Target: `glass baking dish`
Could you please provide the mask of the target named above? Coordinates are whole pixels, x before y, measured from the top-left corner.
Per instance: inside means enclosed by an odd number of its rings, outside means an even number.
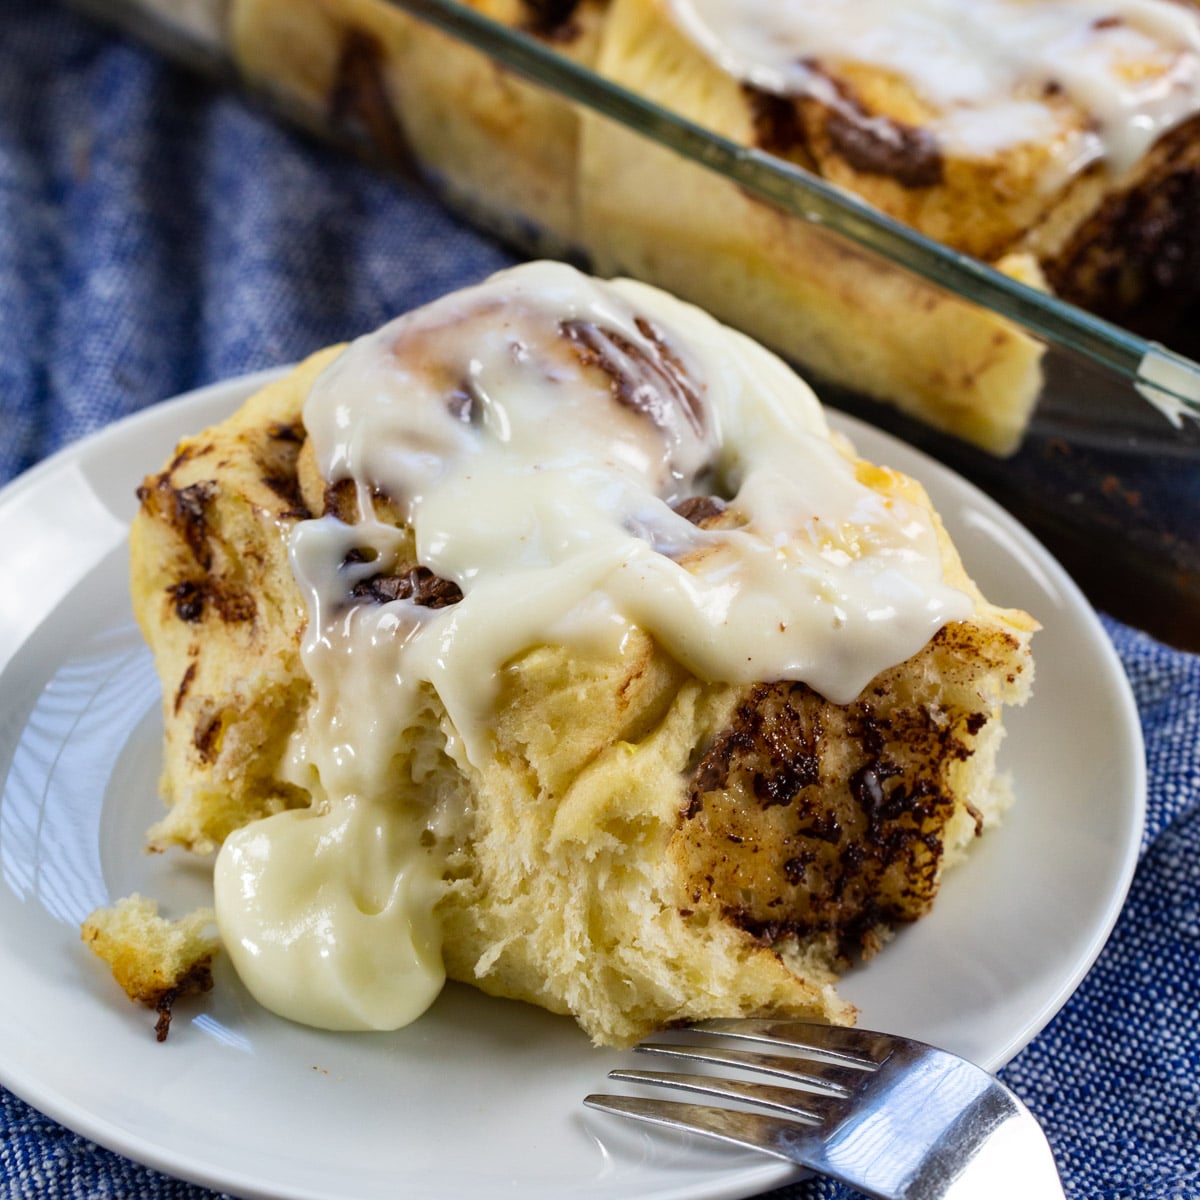
[[[934,242],[800,166],[724,135],[598,73],[567,46],[450,0],[73,0],[73,5],[246,92],[287,118],[391,169],[418,177],[449,205],[526,254],[570,258],[603,274],[632,274],[691,299],[781,351],[809,377],[825,401],[877,424],[932,453],[995,495],[1051,546],[1101,608],[1178,644],[1200,649],[1200,367],[1190,359],[1050,295],[1017,264],[1000,269]],[[503,13],[519,0],[477,0],[477,6]],[[1199,310],[1187,350],[1200,352]]]

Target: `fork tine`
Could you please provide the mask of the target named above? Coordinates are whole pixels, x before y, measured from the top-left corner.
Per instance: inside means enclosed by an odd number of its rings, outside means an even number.
[[[694,1046],[671,1043],[640,1043],[635,1049],[640,1052],[764,1073],[786,1078],[790,1084],[844,1097],[849,1095],[864,1073],[864,1067],[806,1059],[794,1056],[769,1054],[717,1046]]]
[[[807,1140],[806,1126],[777,1117],[695,1104],[630,1097],[593,1094],[584,1098],[584,1105],[597,1110],[628,1117],[681,1132],[698,1133],[739,1147],[766,1152],[794,1163],[798,1162],[796,1142]]]
[[[626,1069],[609,1071],[608,1078],[616,1081],[629,1082],[689,1091],[722,1099],[740,1101],[787,1113],[795,1118],[816,1122],[822,1119],[821,1102],[824,1098],[790,1088],[769,1084],[705,1075],[696,1075]]]
[[[784,1045],[813,1052],[837,1060],[868,1066],[880,1065],[892,1053],[896,1040],[894,1036],[854,1027],[845,1027],[805,1020],[764,1018],[760,1019],[709,1019],[687,1027],[687,1031],[774,1045]]]

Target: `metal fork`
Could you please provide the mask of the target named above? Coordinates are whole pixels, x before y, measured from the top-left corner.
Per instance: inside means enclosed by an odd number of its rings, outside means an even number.
[[[639,1044],[638,1051],[784,1078],[792,1087],[721,1076],[621,1069],[610,1072],[609,1078],[644,1085],[680,1089],[781,1113],[786,1116],[632,1096],[588,1095],[583,1102],[593,1108],[761,1150],[841,1181],[879,1200],[1042,1200],[1062,1200],[1064,1194],[1050,1148],[1038,1123],[1014,1093],[986,1071],[955,1055],[900,1036],[793,1020],[712,1020],[679,1031],[681,1042]],[[751,1051],[726,1045],[726,1038],[767,1044],[774,1052]]]

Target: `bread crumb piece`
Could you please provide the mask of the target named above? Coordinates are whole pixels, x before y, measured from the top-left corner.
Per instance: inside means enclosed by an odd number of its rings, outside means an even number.
[[[157,1012],[156,1037],[161,1043],[168,1035],[173,1005],[181,998],[209,991],[213,985],[211,965],[220,943],[214,931],[215,915],[211,908],[200,908],[175,922],[158,916],[158,902],[136,893],[96,910],[82,923],[81,937],[111,968],[115,979],[132,1001],[141,1003]]]

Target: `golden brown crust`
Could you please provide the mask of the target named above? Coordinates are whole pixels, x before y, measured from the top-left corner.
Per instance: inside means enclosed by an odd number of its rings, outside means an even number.
[[[300,409],[304,388],[265,389],[234,419],[181,443],[162,471],[144,481],[138,492],[142,504],[131,531],[131,584],[136,616],[155,654],[163,684],[166,734],[162,790],[170,811],[150,835],[154,850],[178,843],[201,853],[213,849],[230,830],[255,817],[307,802],[307,797],[275,777],[289,729],[280,726],[279,715],[301,708],[310,688],[298,662],[305,610],[287,563],[288,531],[311,511],[301,492],[297,467],[303,436]],[[299,378],[311,379],[329,357],[328,351],[299,368]]]

